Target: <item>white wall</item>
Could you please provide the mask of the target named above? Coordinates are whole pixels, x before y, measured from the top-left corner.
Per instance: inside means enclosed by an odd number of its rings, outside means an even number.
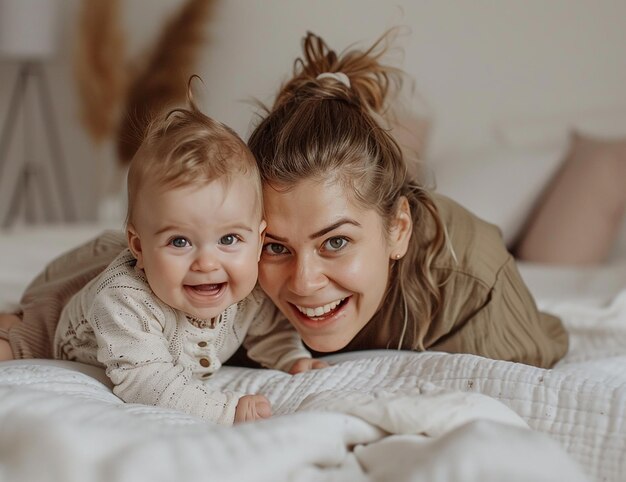
[[[626,43],[626,3],[621,0],[466,0],[409,0],[389,2],[370,0],[222,0],[207,28],[208,40],[198,70],[208,88],[203,103],[206,112],[232,126],[244,136],[249,134],[252,106],[244,101],[252,96],[267,101],[290,72],[293,61],[300,51],[300,39],[308,29],[323,36],[338,51],[355,42],[365,46],[393,25],[404,25],[410,27],[410,34],[400,38],[399,44],[404,50],[403,68],[415,79],[417,90],[428,104],[434,126],[430,142],[430,153],[474,147],[492,142],[494,128],[502,119],[531,118],[567,113],[626,108],[626,63],[623,56]],[[112,162],[110,145],[97,151],[92,148],[77,118],[77,106],[71,73],[72,33],[79,0],[64,0],[65,27],[63,52],[49,68],[66,156],[72,167],[74,191],[82,219],[95,216],[97,197]],[[152,41],[166,16],[181,4],[181,0],[125,0],[124,19],[131,54],[139,52]],[[6,111],[15,66],[0,64],[0,116]]]

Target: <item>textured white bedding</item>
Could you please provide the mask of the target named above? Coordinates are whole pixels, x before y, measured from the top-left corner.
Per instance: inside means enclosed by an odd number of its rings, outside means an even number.
[[[82,372],[83,366],[68,362],[6,362],[0,365],[0,464],[4,480],[72,482],[120,480],[138,482],[184,480],[189,482],[205,480],[234,481],[374,481],[409,480],[435,482],[452,480],[475,481],[578,481],[589,480],[563,449],[546,435],[528,429],[518,415],[499,402],[479,394],[443,390],[425,380],[421,367],[436,371],[442,355],[406,356],[395,354],[341,362],[327,369],[291,376],[281,372],[224,367],[211,382],[217,385],[266,394],[274,406],[275,416],[266,421],[229,428],[217,427],[175,411],[122,403],[107,386]],[[542,411],[530,409],[541,418]]]
[[[0,363],[0,480],[100,481],[221,480],[381,480],[572,480],[621,481],[626,470],[626,263],[617,262],[611,266],[583,269],[566,269],[522,264],[522,273],[543,308],[562,316],[572,336],[570,353],[552,371],[468,355],[432,353],[362,352],[332,358],[333,367],[292,377],[276,371],[223,368],[209,382],[243,392],[267,394],[274,408],[274,419],[232,428],[215,428],[183,414],[152,407],[124,404],[112,394],[100,370],[70,362],[32,361]],[[26,229],[0,236],[0,303],[11,303],[48,259],[99,232],[99,227],[80,227],[47,232]],[[519,427],[520,417],[531,429]]]

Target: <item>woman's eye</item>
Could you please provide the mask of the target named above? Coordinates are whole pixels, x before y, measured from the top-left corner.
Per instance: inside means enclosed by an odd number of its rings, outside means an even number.
[[[324,242],[324,250],[329,251],[338,251],[345,247],[348,243],[347,239],[343,237],[333,237]]]
[[[235,244],[239,241],[239,239],[236,235],[232,234],[228,234],[220,238],[219,243],[219,244],[227,246],[231,246]]]
[[[276,243],[267,243],[263,248],[264,252],[270,255],[280,255],[288,253],[286,247],[280,244]]]
[[[173,238],[170,242],[171,245],[177,248],[183,248],[189,246],[190,246],[190,242],[185,238],[181,237],[175,237],[177,238]]]

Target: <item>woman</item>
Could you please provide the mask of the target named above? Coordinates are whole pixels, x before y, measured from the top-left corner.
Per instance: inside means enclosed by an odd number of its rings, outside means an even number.
[[[304,40],[304,56],[296,61],[293,77],[282,87],[273,106],[250,137],[249,144],[258,161],[264,185],[267,228],[260,268],[260,285],[292,323],[311,350],[325,352],[388,348],[466,353],[548,367],[565,355],[569,340],[559,318],[539,312],[495,226],[487,224],[447,198],[427,192],[407,174],[407,165],[398,145],[390,135],[383,117],[402,79],[399,70],[380,64],[382,39],[365,52],[351,51],[338,56],[321,38],[309,33]]]
[[[338,56],[318,37],[310,33],[304,38],[304,57],[297,60],[293,77],[280,89],[275,102],[250,137],[249,144],[258,161],[263,180],[267,230],[258,276],[261,286],[299,332],[306,345],[318,354],[367,349],[435,350],[478,355],[548,368],[566,354],[569,340],[559,318],[539,312],[495,226],[487,224],[451,200],[427,191],[407,174],[407,164],[398,145],[391,136],[384,116],[402,79],[401,72],[380,62],[383,38],[366,51],[350,51]],[[12,346],[29,339],[28,346],[39,346],[30,357],[46,357],[44,330],[31,327],[54,325],[65,300],[116,256],[123,245],[109,238],[91,243],[52,263],[27,291],[22,304],[24,321],[11,330]],[[4,327],[16,321],[4,318]]]

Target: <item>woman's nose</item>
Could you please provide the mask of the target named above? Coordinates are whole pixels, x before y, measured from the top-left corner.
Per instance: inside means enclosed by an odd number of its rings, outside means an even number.
[[[292,292],[300,296],[306,296],[314,293],[318,290],[324,287],[327,283],[328,279],[324,273],[322,263],[313,256],[303,256],[296,258],[290,278],[290,288]]]
[[[214,253],[209,250],[201,250],[197,252],[197,253],[192,264],[191,269],[194,271],[200,271],[205,272],[214,270],[219,267],[219,263],[217,258]]]

